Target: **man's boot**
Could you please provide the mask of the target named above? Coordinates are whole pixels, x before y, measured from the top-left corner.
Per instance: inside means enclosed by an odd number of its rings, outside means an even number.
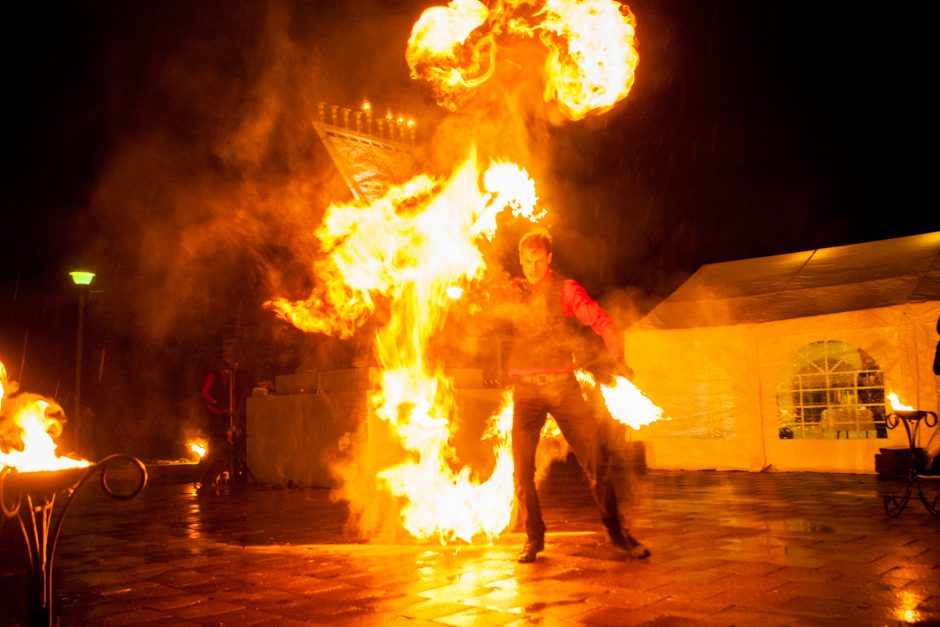
[[[539,537],[537,538],[528,538],[521,552],[517,556],[517,561],[520,563],[530,563],[535,561],[538,553],[544,550],[544,537]]]
[[[636,559],[646,559],[651,555],[650,550],[644,545],[637,540],[628,532],[620,528],[613,528],[608,531],[611,543],[616,547],[622,550],[630,557]]]

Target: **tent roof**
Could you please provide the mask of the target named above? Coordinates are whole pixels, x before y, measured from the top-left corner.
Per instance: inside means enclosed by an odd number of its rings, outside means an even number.
[[[910,302],[940,300],[940,231],[924,234],[786,254],[704,265],[677,289],[636,324],[637,328],[685,328],[755,323],[888,306]]]

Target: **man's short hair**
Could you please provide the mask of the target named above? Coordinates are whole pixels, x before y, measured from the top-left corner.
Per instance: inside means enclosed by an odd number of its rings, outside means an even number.
[[[519,254],[525,248],[542,250],[551,255],[552,251],[552,238],[547,229],[539,227],[531,230],[524,235],[520,240],[518,246]]]

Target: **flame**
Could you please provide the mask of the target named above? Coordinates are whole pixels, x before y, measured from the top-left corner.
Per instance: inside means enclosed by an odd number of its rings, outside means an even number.
[[[190,452],[194,454],[200,459],[204,457],[207,452],[207,440],[200,438],[188,442],[187,447]]]
[[[349,502],[351,514],[367,533],[391,518],[414,537],[439,541],[493,539],[510,525],[513,500],[511,433],[512,404],[508,391],[488,423],[481,445],[492,458],[492,468],[484,473],[461,462],[453,444],[459,419],[454,384],[427,348],[466,286],[483,281],[488,267],[479,246],[496,235],[499,215],[507,209],[516,217],[538,223],[547,213],[539,207],[535,183],[521,165],[493,158],[483,165],[472,147],[447,180],[422,174],[390,189],[378,201],[331,205],[315,234],[320,254],[313,268],[314,288],[303,301],[275,295],[264,305],[303,331],[348,338],[374,320],[374,351],[381,370],[377,391],[369,397],[372,420],[362,442],[348,434],[339,443],[351,460],[337,470],[342,486],[334,495]],[[428,81],[442,105],[452,111],[496,73],[500,45],[526,39],[542,44],[545,60],[543,96],[571,121],[609,110],[631,90],[638,57],[634,45],[635,20],[629,9],[614,0],[502,0],[485,4],[477,0],[452,0],[448,5],[428,8],[413,26],[405,55],[413,78]],[[613,400],[626,395],[625,387],[616,386]],[[545,434],[558,429],[551,420]],[[414,123],[399,117],[398,125]]]
[[[427,360],[429,340],[441,329],[453,301],[454,288],[482,278],[487,264],[475,243],[488,237],[496,225],[495,216],[507,209],[532,221],[546,213],[536,207],[535,185],[519,165],[498,162],[483,171],[473,151],[445,182],[423,175],[394,188],[372,204],[331,205],[316,236],[329,256],[318,265],[320,283],[314,295],[300,302],[277,297],[266,303],[278,315],[305,330],[343,332],[360,325],[360,317],[384,307],[383,323],[375,330],[375,353],[382,370],[378,391],[371,396],[372,414],[385,425],[392,443],[380,446],[382,456],[398,449],[397,457],[376,470],[377,488],[391,494],[402,528],[416,538],[447,541],[497,537],[510,524],[514,491],[510,435],[512,406],[508,391],[497,413],[490,417],[482,445],[492,453],[493,471],[481,478],[458,460],[452,446],[458,413],[453,384],[440,365]],[[662,412],[625,379],[601,391],[617,419],[636,425],[660,418]],[[356,508],[368,509],[372,503],[388,503],[356,489],[348,486],[343,496]],[[550,420],[545,426],[545,437],[557,435],[557,426]],[[370,431],[370,438],[380,438],[378,430]]]
[[[600,391],[609,412],[615,420],[634,429],[638,429],[653,422],[663,419],[663,410],[649,399],[639,388],[623,376],[615,375],[611,385],[600,385]],[[591,389],[597,387],[596,379],[588,372],[578,369],[576,376],[583,387]]]
[[[535,187],[535,183],[529,176],[525,169],[511,162],[495,162],[487,170],[483,178],[484,187],[489,195],[487,205],[474,223],[473,232],[482,234],[488,239],[492,239],[497,227],[496,218],[507,207],[511,209],[513,216],[525,218],[532,222],[539,222],[548,212],[537,207],[538,197]]]
[[[480,278],[485,268],[484,260],[473,242],[479,237],[490,238],[495,230],[496,216],[508,207],[515,214],[537,222],[546,212],[537,208],[533,182],[521,166],[499,162],[493,164],[483,173],[484,189],[478,187],[479,167],[475,150],[471,149],[468,157],[448,181],[439,181],[427,175],[420,175],[401,185],[391,188],[386,195],[370,205],[356,204],[331,206],[316,234],[326,257],[313,271],[321,280],[306,301],[296,301],[277,296],[267,303],[278,315],[302,330],[348,338],[384,303],[395,302],[401,307],[400,298],[427,298],[423,303],[413,303],[414,310],[402,313],[410,324],[425,308],[434,319],[427,322],[433,329],[439,326],[447,309],[440,298],[459,283]],[[421,344],[428,336],[421,333],[408,341],[408,345]]]
[[[477,0],[453,0],[445,7],[432,7],[424,11],[413,27],[406,52],[406,59],[411,70],[411,78],[428,80],[437,93],[439,101],[452,111],[456,110],[458,95],[468,92],[486,81],[493,71],[492,37],[485,38],[485,44],[469,45],[465,43],[472,33],[485,23],[489,14],[487,7]]]
[[[16,384],[8,382],[5,365],[0,361],[0,468],[11,467],[21,472],[47,471],[90,466],[90,461],[58,456],[55,451],[57,446],[53,440],[61,433],[61,422],[54,416],[62,413],[61,407],[53,401],[33,394],[16,393]],[[7,388],[13,393],[4,401]]]
[[[569,119],[578,120],[589,114],[599,114],[609,110],[628,94],[634,82],[638,56],[635,46],[635,18],[627,6],[607,0],[588,1],[568,0],[548,0],[544,9],[545,17],[540,26],[542,40],[550,50],[549,58],[546,63],[547,82],[544,94],[544,100],[557,102]]]
[[[425,357],[430,339],[442,328],[456,288],[482,277],[487,266],[475,242],[487,237],[491,229],[479,227],[507,208],[526,216],[536,216],[534,187],[506,185],[498,174],[483,173],[473,150],[446,182],[423,174],[395,188],[371,204],[331,205],[316,236],[327,256],[314,271],[320,280],[314,294],[302,302],[276,297],[266,304],[281,317],[306,331],[349,334],[381,305],[385,322],[375,330],[375,354],[383,370],[378,389],[371,400],[375,417],[387,425],[404,460],[378,470],[379,483],[397,499],[402,526],[415,537],[468,541],[476,535],[492,538],[509,525],[513,492],[510,434],[511,404],[508,399],[490,421],[483,444],[491,449],[495,468],[483,481],[457,462],[450,443],[457,410],[452,382],[438,364],[430,363]],[[519,166],[496,163],[492,171],[515,171],[514,181],[531,180]],[[367,498],[353,493],[352,499]]]
[[[409,497],[400,514],[403,527],[417,538],[438,537],[442,542],[457,539],[469,542],[480,533],[491,539],[508,527],[511,519],[513,493],[513,465],[510,443],[512,404],[506,392],[500,411],[491,418],[483,440],[494,448],[495,468],[487,480],[476,482],[467,466],[455,471],[450,464],[449,432],[451,424],[441,416],[433,417],[434,410],[431,406],[415,407],[397,429],[407,449],[416,453],[415,461],[392,467],[378,474],[395,495]]]
[[[893,410],[910,411],[914,410],[914,408],[901,402],[897,393],[893,392],[886,395],[889,402]]]
[[[452,111],[474,90],[488,80],[495,71],[498,37],[502,42],[520,38],[538,39],[546,48],[544,100],[556,104],[569,120],[579,120],[590,114],[604,113],[629,94],[634,82],[638,57],[635,38],[636,19],[628,7],[613,0],[507,0],[497,3],[492,10],[477,0],[454,0],[445,7],[438,6],[427,9],[413,27],[405,55],[413,78],[424,80],[430,84],[441,104]]]

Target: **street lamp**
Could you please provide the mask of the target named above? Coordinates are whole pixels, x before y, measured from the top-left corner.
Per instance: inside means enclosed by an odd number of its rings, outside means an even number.
[[[86,270],[76,270],[68,272],[74,283],[79,289],[79,297],[77,331],[76,356],[74,401],[74,414],[72,419],[75,425],[74,434],[74,446],[77,452],[79,448],[79,436],[81,428],[81,379],[83,344],[83,324],[85,301],[95,274]]]

